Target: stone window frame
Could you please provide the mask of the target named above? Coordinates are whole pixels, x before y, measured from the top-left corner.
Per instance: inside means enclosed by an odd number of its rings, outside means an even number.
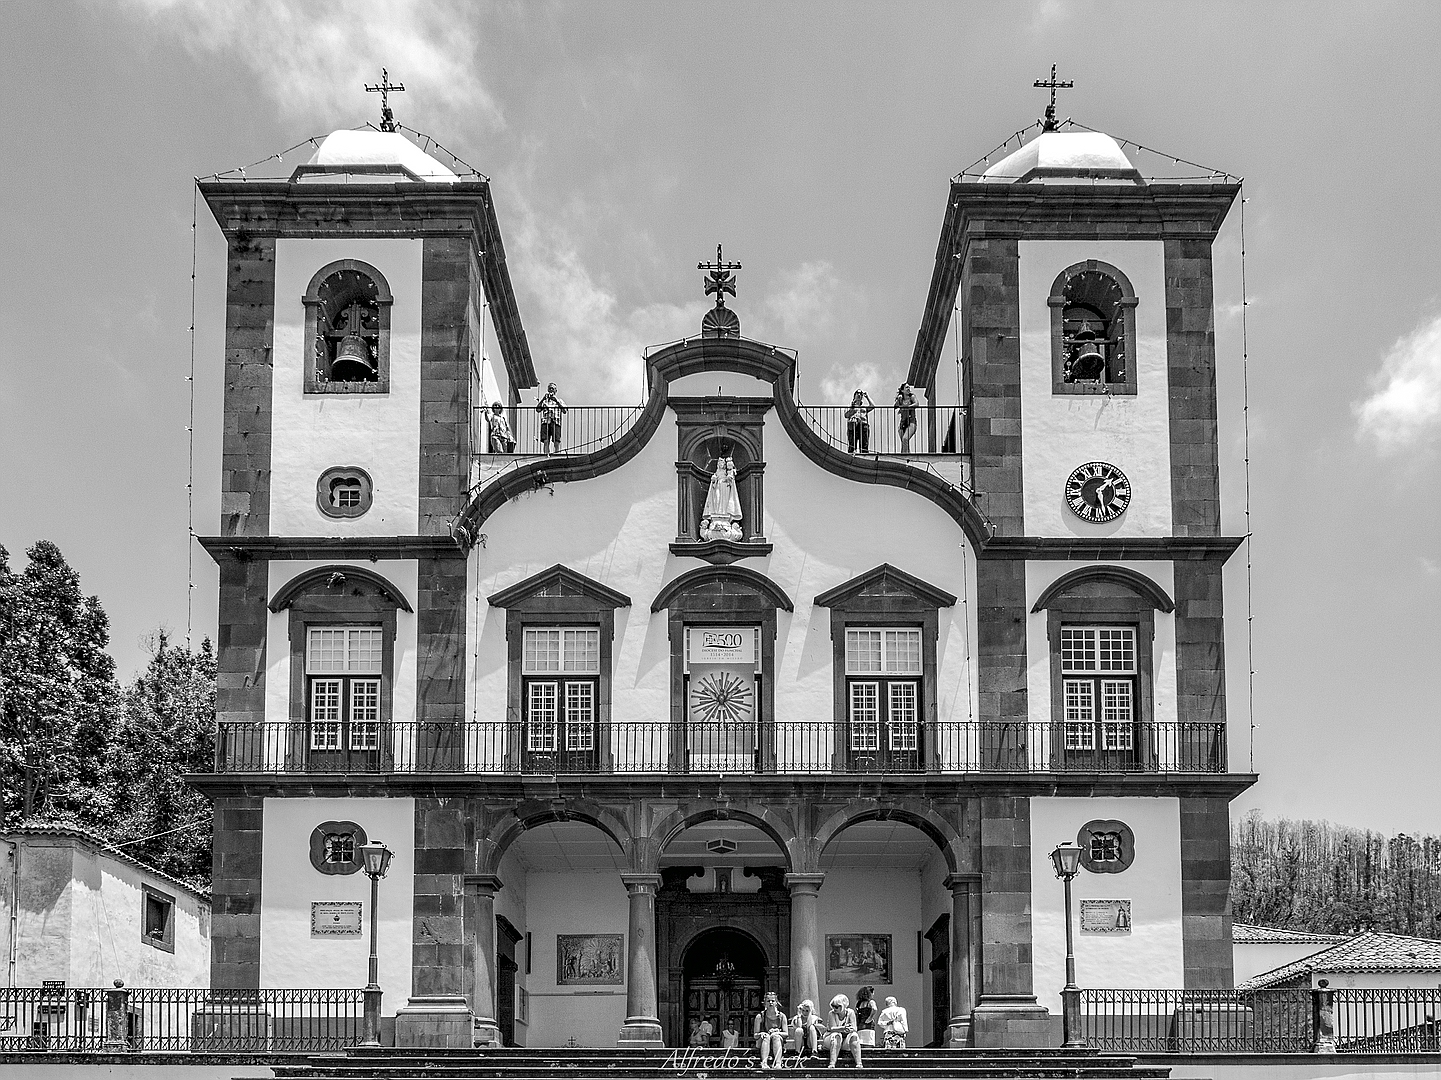
[[[1044,590],[1030,611],[1034,614],[1046,611],[1050,677],[1051,759],[1087,754],[1117,753],[1121,751],[1065,749],[1064,684],[1061,656],[1061,628],[1072,625],[1129,627],[1135,629],[1137,690],[1133,723],[1137,728],[1132,749],[1138,763],[1154,760],[1160,750],[1155,732],[1154,667],[1155,611],[1174,612],[1174,603],[1162,588],[1145,575],[1125,567],[1096,565],[1065,573]]]
[[[142,881],[141,888],[142,893],[141,904],[140,935],[142,942],[158,950],[171,953],[175,953],[175,933],[176,897]],[[164,931],[162,935],[157,936],[147,933],[146,928],[150,908],[153,903],[163,904],[165,917]]]
[[[357,259],[343,259],[328,263],[315,273],[301,299],[305,311],[302,362],[304,394],[388,394],[390,389],[390,353],[392,294],[385,276],[373,265]],[[331,275],[345,270],[351,270],[370,276],[377,288],[377,302],[379,311],[376,353],[377,378],[375,382],[337,382],[323,381],[317,378],[315,347],[319,331],[320,287]]]
[[[687,629],[712,626],[744,626],[758,629],[761,656],[760,687],[756,702],[756,723],[759,741],[760,773],[774,771],[776,758],[775,729],[775,705],[777,610],[794,611],[794,604],[779,586],[758,571],[735,565],[706,565],[684,573],[663,587],[651,605],[652,614],[667,611],[667,628],[671,659],[670,670],[671,727],[667,761],[671,772],[687,772],[685,640]]]
[[[849,713],[849,678],[846,672],[846,634],[848,629],[889,628],[920,628],[922,655],[920,718],[921,764],[927,770],[937,767],[935,728],[938,717],[938,652],[939,608],[954,606],[958,597],[890,564],[883,563],[816,596],[813,604],[830,610],[833,681],[833,719],[839,731],[833,747],[833,768],[845,772],[847,758]]]
[[[632,605],[628,597],[564,565],[556,564],[486,598],[490,606],[506,610],[507,679],[506,730],[516,735],[506,740],[507,768],[519,769],[525,749],[525,724],[523,659],[526,628],[593,628],[599,631],[599,662],[595,714],[595,768],[603,770],[610,762],[615,609]]]
[[[1052,395],[1073,395],[1077,396],[1112,395],[1133,396],[1137,395],[1137,344],[1135,310],[1139,300],[1129,279],[1118,267],[1100,260],[1086,259],[1068,266],[1053,281],[1047,300],[1050,311],[1050,329],[1052,368]],[[1122,330],[1126,347],[1125,379],[1120,382],[1095,385],[1068,383],[1063,380],[1065,353],[1063,338],[1063,315],[1066,304],[1064,289],[1069,277],[1084,271],[1097,271],[1113,278],[1122,290],[1121,309]]]
[[[373,482],[367,471],[357,466],[336,466],[325,470],[317,480],[316,506],[324,516],[336,519],[351,519],[360,517],[370,509],[373,503]],[[361,491],[360,503],[355,508],[344,508],[331,505],[329,495],[330,486],[340,480],[354,480],[359,483]]]
[[[310,745],[307,705],[306,652],[310,628],[345,626],[379,626],[382,631],[382,668],[380,676],[380,729],[378,737],[378,762],[369,768],[388,769],[393,759],[392,741],[389,735],[396,722],[393,712],[397,610],[413,610],[403,594],[385,577],[363,567],[337,564],[314,568],[299,574],[279,590],[268,606],[272,612],[287,610],[290,653],[289,733],[285,749],[288,760],[309,761]],[[367,750],[348,751],[344,753],[373,754]]]
[[[347,876],[362,870],[363,861],[359,848],[367,842],[368,837],[364,828],[354,821],[324,821],[312,831],[309,842],[309,856],[312,866],[321,874]],[[328,837],[347,833],[354,838],[355,855],[352,860],[342,863],[328,862],[325,857],[325,843]]]
[[[1080,827],[1076,841],[1081,850],[1080,865],[1088,871],[1099,874],[1115,874],[1122,873],[1133,865],[1136,853],[1134,832],[1128,824],[1118,819],[1092,819]],[[1111,832],[1119,834],[1120,846],[1116,859],[1101,861],[1093,859],[1091,853],[1091,839],[1094,833]]]

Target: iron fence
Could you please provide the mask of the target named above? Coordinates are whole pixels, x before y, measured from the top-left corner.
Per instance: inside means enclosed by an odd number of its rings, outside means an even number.
[[[900,424],[901,410],[888,406],[876,407],[863,419],[847,416],[850,406],[803,406],[799,409],[808,426],[837,449],[852,453],[879,455],[961,455],[967,453],[966,439],[965,408],[958,406],[937,406],[933,431],[930,411],[923,406],[913,410],[914,428],[907,439],[903,439]]]
[[[578,406],[569,408],[561,418],[559,448],[558,453],[571,455],[590,454],[609,446],[633,426],[643,411],[643,406]],[[542,418],[533,406],[520,405],[502,410],[515,445],[507,452],[492,443],[489,407],[475,407],[472,428],[473,454],[504,454],[508,456],[533,456],[546,454],[546,447],[540,442]]]
[[[0,987],[0,1051],[327,1051],[358,1045],[362,1037],[363,991],[347,989],[264,989],[222,990],[164,987],[112,988],[47,987]]]
[[[1109,1051],[1199,1053],[1309,1053],[1317,1050],[1344,1054],[1441,1052],[1441,989],[1405,989],[1371,988],[1327,990],[1303,987],[1250,990],[1086,989],[1082,994],[1082,1034],[1089,1046]]]
[[[543,724],[481,721],[383,723],[378,732],[366,728],[357,740],[335,739],[331,731],[316,733],[304,722],[221,723],[216,748],[216,772],[285,774],[446,773],[517,775],[596,774],[709,774],[1116,773],[1225,773],[1225,725],[1205,723],[1144,723],[1096,734],[1067,724],[966,722],[938,722],[883,726],[817,721],[734,724],[613,721],[599,724]]]

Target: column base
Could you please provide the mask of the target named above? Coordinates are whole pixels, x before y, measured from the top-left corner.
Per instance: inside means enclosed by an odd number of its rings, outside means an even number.
[[[943,1039],[942,1046],[947,1049],[959,1049],[971,1046],[971,1016],[957,1016],[950,1020]]]
[[[467,1000],[462,996],[421,996],[409,998],[406,1006],[397,1011],[395,1022],[395,1040],[397,1046],[452,1048],[467,1049],[472,1047],[472,1014]]]
[[[628,1017],[619,1031],[617,1038],[617,1048],[661,1047],[665,1046],[659,1019],[643,1017]]]
[[[476,1048],[499,1048],[503,1045],[497,1022],[490,1018],[477,1016],[473,1018],[470,1045]]]
[[[970,1031],[971,1046],[987,1048],[1035,1048],[1060,1046],[1060,1017],[1052,1017],[1047,1009],[1038,1003],[1034,995],[996,995],[982,995],[971,1016]]]

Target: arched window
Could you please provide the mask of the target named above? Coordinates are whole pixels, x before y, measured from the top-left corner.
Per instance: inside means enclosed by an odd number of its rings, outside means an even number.
[[[308,356],[304,385],[306,393],[372,393],[388,391],[390,310],[392,298],[384,278],[374,267],[356,260],[343,260],[324,267],[314,276],[304,297]]]
[[[1053,390],[1059,394],[1081,394],[1092,393],[1135,394],[1135,294],[1124,274],[1114,266],[1092,259],[1069,267],[1055,280],[1048,300],[1052,316]]]

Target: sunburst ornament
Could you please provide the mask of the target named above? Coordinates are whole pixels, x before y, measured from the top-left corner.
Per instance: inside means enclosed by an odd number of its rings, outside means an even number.
[[[753,689],[746,681],[731,673],[723,671],[703,676],[694,683],[691,694],[693,715],[705,722],[735,723],[750,720],[753,708]]]

